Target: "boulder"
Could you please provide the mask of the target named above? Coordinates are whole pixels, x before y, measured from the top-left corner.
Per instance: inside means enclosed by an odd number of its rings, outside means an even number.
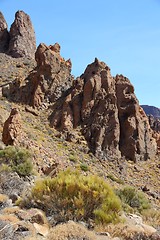
[[[2,138],[3,143],[7,145],[16,145],[22,141],[22,135],[23,137],[21,121],[21,117],[18,111],[18,109],[14,108],[11,111],[10,115],[6,121],[5,122],[3,127]]]
[[[34,58],[35,57],[36,45],[35,35],[31,20],[29,16],[30,15],[28,15],[22,11],[17,11],[15,15],[15,19],[12,25],[11,26],[9,34],[10,34],[10,38],[8,54],[15,58],[24,57]]]
[[[0,11],[0,52],[6,52],[7,48],[8,50],[9,42],[9,34],[7,29],[8,27],[4,17],[2,13]]]

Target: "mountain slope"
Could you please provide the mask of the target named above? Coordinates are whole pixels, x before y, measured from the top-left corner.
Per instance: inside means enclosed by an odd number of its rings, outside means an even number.
[[[141,106],[144,110],[147,115],[153,115],[153,117],[158,118],[160,118],[160,108],[155,107],[153,106],[145,105],[141,105]]]

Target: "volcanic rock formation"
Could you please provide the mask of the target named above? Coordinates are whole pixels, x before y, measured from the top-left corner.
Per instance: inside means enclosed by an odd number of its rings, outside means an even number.
[[[136,161],[139,157],[146,161],[149,158],[154,155],[155,151],[155,142],[152,138],[152,132],[149,125],[148,119],[143,110],[139,105],[139,103],[134,93],[134,88],[131,84],[129,80],[121,75],[117,75],[115,79],[116,81],[116,91],[118,110],[119,115],[120,131],[120,150],[123,156],[129,159]]]
[[[128,159],[135,161],[140,160],[138,159],[145,160],[154,156],[156,152],[156,144],[155,139],[152,138],[152,131],[149,126],[148,119],[143,110],[139,105],[138,101],[134,93],[134,89],[129,80],[121,75],[117,75],[114,79],[111,75],[109,67],[103,62],[98,61],[96,58],[95,61],[87,67],[83,75],[74,82],[72,88],[62,103],[56,103],[54,107],[53,112],[50,118],[51,122],[51,126],[55,127],[62,131],[69,131],[73,128],[75,128],[80,124],[82,128],[82,132],[85,137],[92,152],[98,157],[105,159],[114,159],[123,156]]]
[[[5,121],[3,129],[2,137],[2,141],[7,145],[19,145],[19,142],[21,142],[23,133],[22,135],[21,117],[16,108],[13,108],[11,111],[9,118]]]
[[[153,131],[153,136],[156,140],[158,148],[158,152],[160,152],[160,119],[158,118],[156,118],[151,115],[148,116],[149,122],[149,123]]]
[[[156,131],[156,132],[160,133],[160,119],[158,118],[156,118],[151,115],[148,116],[150,127],[151,125],[152,130]]]
[[[29,16],[25,13],[22,11],[18,11],[15,15],[15,19],[10,29],[10,37],[9,48],[8,52],[11,56],[16,58],[21,57],[27,57],[34,58],[34,56],[36,49],[36,43],[34,30]]]
[[[22,11],[18,11],[15,15],[15,19],[12,25],[11,26],[9,33],[7,29],[7,24],[2,13],[0,11],[0,52],[9,54],[10,55],[15,58],[25,57],[32,58],[32,60],[35,56],[36,46],[36,42],[34,30],[29,16],[25,13]]]
[[[109,67],[103,62],[101,62],[97,59],[87,67],[84,73],[74,81],[71,72],[72,65],[70,59],[66,61],[60,56],[60,46],[57,42],[55,45],[46,46],[45,44],[40,44],[36,50],[35,57],[38,66],[31,72],[27,78],[18,78],[7,86],[7,97],[12,100],[26,104],[38,109],[45,108],[52,105],[53,112],[49,118],[51,126],[68,133],[79,125],[91,151],[99,158],[113,160],[116,158],[124,157],[133,161],[142,160],[146,160],[154,156],[157,150],[156,140],[152,137],[153,133],[149,125],[148,119],[142,108],[140,107],[137,99],[134,93],[134,89],[129,80],[121,75],[117,75],[114,79],[111,75]],[[18,11],[15,16],[15,20],[11,27],[10,34],[9,53],[15,57],[22,57],[24,56],[33,57],[35,50],[35,40],[34,31],[29,16],[22,11]]]
[[[29,89],[32,89],[30,93],[31,94],[31,98],[30,105],[38,107],[39,106],[44,102],[44,100],[48,102],[53,102],[56,100],[71,86],[72,82],[72,78],[70,73],[71,69],[71,64],[70,60],[66,61],[60,55],[60,45],[56,43],[55,45],[47,46],[44,44],[40,44],[36,51],[35,58],[37,62],[37,68],[35,72],[30,76],[31,80],[30,82],[29,80]]]
[[[4,52],[8,49],[9,43],[9,34],[7,28],[7,24],[2,13],[0,11],[0,52]]]
[[[44,104],[52,103],[62,96],[70,88],[72,84],[73,78],[71,74],[71,63],[70,59],[66,61],[60,55],[60,45],[56,43],[55,45],[47,46],[44,44],[40,44],[37,49],[35,55],[37,66],[33,72],[25,79],[17,79],[12,83],[10,84],[9,88],[9,92],[8,94],[11,100],[18,101],[25,103],[34,107],[40,107]]]

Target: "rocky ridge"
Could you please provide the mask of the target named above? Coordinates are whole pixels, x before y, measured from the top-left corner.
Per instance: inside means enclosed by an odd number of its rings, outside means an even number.
[[[55,127],[62,131],[69,131],[79,125],[82,127],[82,132],[85,137],[92,152],[98,157],[104,159],[120,158],[121,156],[133,161],[142,160],[146,160],[153,157],[156,153],[156,143],[152,135],[152,131],[149,125],[148,120],[143,110],[139,105],[138,101],[134,93],[134,89],[129,80],[122,75],[118,75],[114,78],[111,76],[109,67],[105,63],[101,62],[96,58],[95,61],[87,67],[84,73],[74,82],[69,94],[64,99],[61,105],[55,105],[53,108],[53,112],[50,118],[51,122],[51,126]]]
[[[27,78],[23,77],[16,78],[8,87],[8,91],[7,93],[8,97],[11,101],[20,102],[31,106],[39,109],[43,107],[47,107],[50,104],[54,102],[63,95],[67,93],[66,92],[71,86],[73,79],[71,72],[71,63],[70,59],[66,61],[61,57],[60,52],[60,47],[57,43],[48,47],[44,44],[40,44],[37,49],[35,55],[37,66],[28,74]]]
[[[71,60],[65,61],[60,55],[60,46],[57,44],[48,47],[44,44],[40,44],[35,55],[37,66],[26,79],[17,79],[10,84],[8,94],[10,100],[30,105],[35,108],[41,109],[43,107],[52,109],[52,113],[49,117],[50,125],[63,132],[68,136],[71,130],[75,129],[80,125],[81,131],[85,138],[91,151],[99,158],[111,160],[117,158],[125,157],[126,159],[134,161],[141,160],[146,160],[155,156],[157,149],[157,145],[152,133],[147,117],[142,109],[139,105],[138,101],[134,93],[134,89],[129,80],[121,75],[117,75],[115,78],[111,76],[109,67],[105,63],[101,62],[97,59],[87,67],[84,73],[80,77],[73,81],[71,73]]]
[[[160,118],[160,109],[156,107],[152,106],[145,105],[141,105],[141,106],[144,110],[146,114],[147,115],[151,115],[155,118]]]

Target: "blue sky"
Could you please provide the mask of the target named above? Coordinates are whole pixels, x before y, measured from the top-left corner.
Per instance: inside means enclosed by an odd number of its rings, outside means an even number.
[[[141,104],[146,104],[155,106],[160,108],[160,18],[160,0],[79,0],[60,0],[56,1],[52,0],[0,0],[0,10],[4,14],[9,26],[13,21],[16,10],[22,10],[29,14],[32,20],[36,34],[37,42],[37,46],[41,41],[49,45],[59,41],[61,48],[61,55],[66,59],[71,58],[73,66],[72,71],[73,75],[78,76],[82,74],[89,63],[93,62],[95,57],[102,61],[106,62],[111,69],[111,75],[122,74],[129,78],[135,89],[136,94]]]

